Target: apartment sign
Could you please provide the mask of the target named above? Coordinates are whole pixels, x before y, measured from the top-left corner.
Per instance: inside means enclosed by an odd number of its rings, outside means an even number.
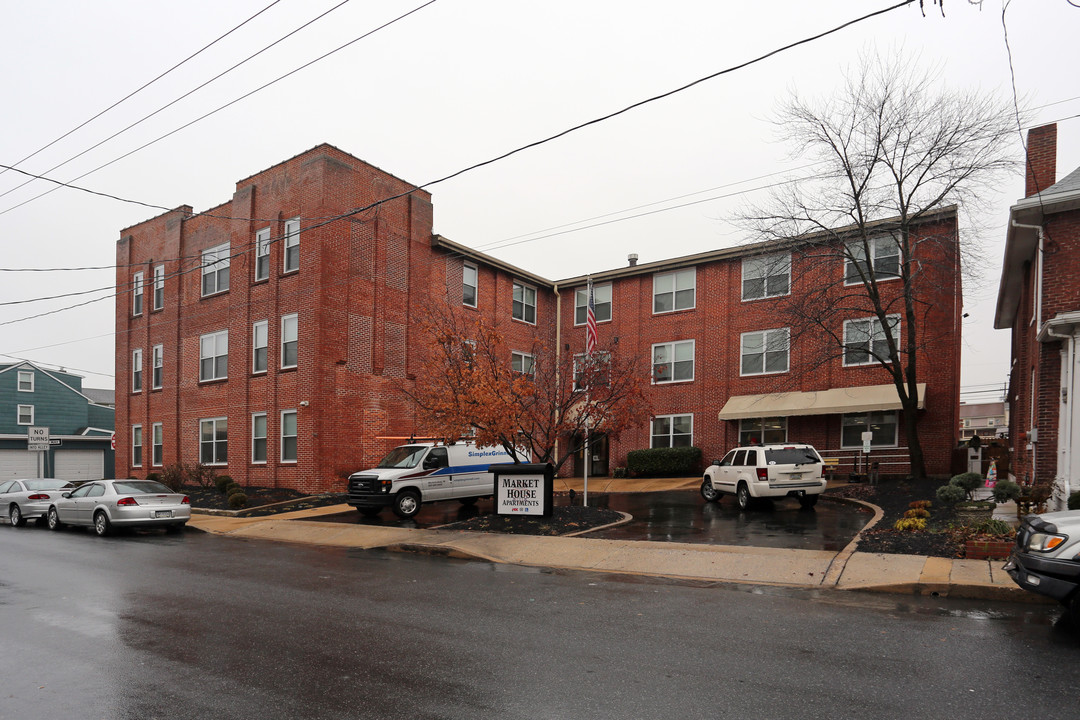
[[[550,517],[553,509],[553,490],[554,468],[549,462],[544,464],[503,464],[490,466],[490,470],[494,475],[494,484],[495,510],[497,515],[508,516],[527,516]]]

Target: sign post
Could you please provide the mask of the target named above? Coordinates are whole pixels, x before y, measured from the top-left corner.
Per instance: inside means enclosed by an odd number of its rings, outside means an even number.
[[[491,465],[490,470],[494,475],[494,493],[496,514],[502,516],[523,515],[527,516],[548,517],[552,515],[554,506],[553,502],[554,468],[549,462],[542,464],[507,464]]]

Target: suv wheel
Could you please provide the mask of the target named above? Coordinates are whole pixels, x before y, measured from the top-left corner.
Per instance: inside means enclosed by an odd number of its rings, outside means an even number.
[[[745,483],[740,483],[737,490],[736,498],[739,509],[744,511],[749,509],[752,499],[747,486]]]
[[[718,502],[720,499],[720,494],[713,486],[711,482],[708,478],[705,478],[702,483],[700,488],[700,492],[703,498],[708,502]]]

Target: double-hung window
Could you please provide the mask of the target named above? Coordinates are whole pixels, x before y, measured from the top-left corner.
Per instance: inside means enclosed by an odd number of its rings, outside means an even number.
[[[653,382],[657,384],[664,383],[690,381],[694,379],[695,345],[695,340],[657,344],[652,346],[653,364]]]
[[[844,366],[867,365],[889,360],[887,327],[877,318],[864,318],[866,319],[849,320],[844,323]],[[886,316],[889,333],[897,346],[900,341],[900,314]]]
[[[741,334],[741,375],[770,374],[788,372],[789,366],[790,329],[779,329],[745,333]]]
[[[142,272],[134,273],[132,285],[132,313],[134,317],[143,314],[144,286],[144,276]]]
[[[202,296],[207,296],[229,290],[230,245],[226,243],[206,250],[202,253]]]
[[[536,289],[518,282],[513,282],[512,318],[532,324],[536,324]]]
[[[865,244],[861,241],[850,242],[846,245],[845,262],[845,284],[852,285],[863,282],[863,277],[870,278],[872,274],[878,281],[899,278],[900,251],[896,240],[890,236],[882,236],[869,239]],[[870,261],[867,260],[867,247],[870,252]]]
[[[136,467],[141,467],[142,463],[143,433],[142,425],[137,424],[132,426],[132,465]]]
[[[478,273],[478,267],[466,262],[463,266],[463,305],[474,308],[477,307]]]
[[[153,275],[153,310],[159,310],[163,309],[164,305],[165,265],[159,265],[154,268]]]
[[[17,380],[17,388],[18,392],[34,392],[35,375],[33,371],[18,371]]]
[[[695,308],[696,306],[696,268],[690,268],[680,271],[657,274],[653,276],[653,313],[657,314]]]
[[[679,414],[677,415],[664,415],[654,417],[651,424],[651,448],[674,447],[688,447],[693,445],[693,414]]]
[[[293,463],[297,462],[297,415],[296,410],[287,410],[281,412],[281,463]]]
[[[595,319],[598,323],[612,320],[612,284],[593,285],[593,299]],[[588,301],[588,286],[575,289],[575,325],[585,325],[587,321]]]
[[[512,351],[511,366],[513,371],[522,374],[532,375],[534,371],[535,358],[532,354],[524,353],[516,351]]]
[[[790,292],[791,259],[790,253],[748,258],[742,261],[742,300],[749,300],[783,296]]]
[[[268,366],[268,321],[264,321],[255,322],[253,326],[252,347],[253,348],[252,369],[253,373],[266,373]]]
[[[227,417],[204,419],[200,421],[200,462],[205,465],[223,465],[227,463]]]
[[[271,228],[265,228],[256,232],[255,239],[256,248],[255,257],[255,268],[254,281],[268,280],[270,268]]]
[[[161,389],[163,386],[163,345],[158,344],[152,347],[152,389]]]
[[[296,368],[298,359],[298,314],[291,314],[282,317],[281,322],[281,368]]]
[[[163,423],[157,422],[152,424],[152,465],[159,468],[163,463]]]
[[[140,392],[142,388],[143,353],[142,349],[135,349],[132,353],[132,392]]]
[[[267,414],[264,412],[252,413],[252,463],[257,464],[265,464],[267,461]]]
[[[227,378],[228,352],[228,330],[204,335],[200,337],[200,381],[218,380]]]
[[[284,260],[283,268],[283,272],[287,273],[299,270],[300,264],[300,222],[299,217],[285,221],[285,230],[283,256]]]
[[[17,424],[23,426],[30,426],[34,424],[35,409],[34,405],[17,405]]]

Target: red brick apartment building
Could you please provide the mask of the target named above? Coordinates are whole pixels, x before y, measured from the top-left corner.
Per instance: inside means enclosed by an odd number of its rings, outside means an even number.
[[[1053,508],[1064,509],[1069,494],[1080,489],[1080,412],[1076,411],[1080,330],[1080,168],[1056,182],[1057,127],[1053,124],[1029,130],[1025,197],[1011,207],[994,327],[1011,329],[1012,362],[1008,396],[1010,411],[1011,476],[1021,482],[1051,487]]]
[[[534,334],[562,353],[584,348],[584,276],[555,283],[433,234],[431,195],[327,144],[320,146],[238,182],[231,200],[197,215],[186,205],[122,231],[117,246],[117,476],[142,476],[176,462],[203,462],[245,484],[314,490],[339,489],[347,473],[374,463],[414,427],[413,412],[404,394],[427,355],[419,320],[430,303],[478,313],[503,328],[511,345],[528,348]],[[656,414],[613,443],[597,437],[589,474],[606,474],[638,447],[694,444],[710,459],[741,440],[806,440],[836,456],[850,468],[865,430],[874,431],[872,456],[884,472],[906,472],[906,445],[896,395],[883,371],[806,339],[787,341],[779,310],[783,297],[799,294],[823,270],[802,267],[802,256],[792,252],[803,240],[730,249],[628,267],[594,275],[600,348],[638,354],[659,369],[648,392]],[[945,270],[928,295],[926,326],[939,330],[919,355],[923,372],[921,432],[929,473],[947,474],[958,423],[960,287],[956,253],[929,263]],[[956,213],[951,208],[928,218],[926,230],[956,238]],[[764,278],[755,259],[789,255],[786,269]],[[581,458],[563,474],[583,471]],[[844,273],[843,261],[824,272]]]

